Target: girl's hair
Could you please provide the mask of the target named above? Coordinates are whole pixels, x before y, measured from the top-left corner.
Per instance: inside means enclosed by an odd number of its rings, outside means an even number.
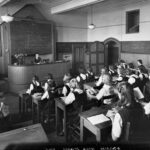
[[[121,95],[120,105],[123,106],[127,106],[131,107],[135,104],[135,100],[133,88],[130,84],[126,82],[122,82],[122,84],[121,82],[118,88],[119,91]]]
[[[76,78],[72,78],[70,81],[71,88],[73,83],[73,86],[75,83],[75,89],[77,85],[77,81]]]
[[[108,75],[108,69],[106,67],[102,67],[104,68],[101,68],[101,73],[103,69],[104,70],[106,75],[107,73]]]
[[[32,79],[36,80],[34,81],[39,81],[39,77],[36,75],[34,75]]]
[[[53,79],[53,75],[50,73],[48,73],[48,79]]]
[[[125,61],[121,59],[119,63],[125,63]]]
[[[137,69],[139,69],[141,73],[147,73],[147,69],[144,67],[140,67]]]
[[[79,72],[80,73],[85,73],[85,68],[81,66],[81,68],[80,66],[78,70]]]
[[[143,64],[142,60],[140,59],[136,60],[141,64]]]
[[[74,84],[75,82],[75,87],[73,88],[83,89],[83,84],[81,82],[77,82],[76,78],[72,78],[70,81],[70,85],[72,85],[72,82]]]
[[[77,88],[83,90],[84,86],[83,88],[83,83],[81,82],[77,82]]]
[[[111,82],[111,77],[107,72],[105,75],[104,73],[103,80],[104,84],[110,84]]]
[[[114,68],[115,70],[114,65],[109,65],[109,69],[110,69],[114,70]]]
[[[70,81],[71,80],[71,76],[70,73],[66,73],[63,78],[63,82],[67,82],[66,83]]]
[[[87,67],[87,71],[93,72],[93,71],[92,67]]]
[[[121,67],[122,68],[117,68],[118,71],[119,69],[120,74],[123,76],[127,75],[126,74],[126,70],[125,69]]]

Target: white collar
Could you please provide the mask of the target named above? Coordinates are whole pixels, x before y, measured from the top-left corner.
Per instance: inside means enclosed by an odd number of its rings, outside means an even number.
[[[86,75],[81,73],[80,74],[80,75],[83,79],[84,81],[86,79]]]

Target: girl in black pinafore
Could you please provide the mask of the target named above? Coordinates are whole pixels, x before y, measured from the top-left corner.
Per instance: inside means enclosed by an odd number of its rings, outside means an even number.
[[[32,81],[30,85],[30,87],[26,92],[27,94],[32,95],[35,93],[43,93],[44,92],[43,88],[42,88],[40,83],[39,80],[38,76],[34,75],[32,79]]]
[[[80,111],[81,110],[85,100],[86,100],[86,95],[84,91],[83,92],[83,87],[81,83],[79,84],[75,78],[74,78],[72,79],[71,79],[70,83],[72,90],[65,99],[65,101],[64,101],[67,106],[66,107],[67,111],[66,109],[67,113],[67,124],[70,124],[74,122],[72,121],[78,120],[78,115]],[[64,130],[64,126],[63,129],[63,131],[58,135],[63,135],[64,133],[63,134]]]
[[[63,79],[64,85],[62,91],[63,96],[68,96],[68,94],[69,94],[71,90],[70,83],[69,84],[71,77],[72,76],[68,73],[67,75],[66,73]]]
[[[91,67],[88,67],[86,73],[87,78],[87,82],[91,82],[95,80],[95,76]]]
[[[76,77],[77,81],[78,82],[82,84],[83,84],[87,81],[87,77],[85,73],[85,69],[82,67],[80,67],[79,70],[79,75]]]
[[[52,89],[51,84],[48,84],[44,90],[44,92],[41,98],[41,101],[39,101],[40,105],[40,114],[41,112],[43,116],[42,117],[44,118],[42,118],[44,121],[44,123],[47,123],[49,119],[50,113],[54,113],[54,107],[55,109],[54,102],[54,94]]]
[[[124,138],[126,133],[126,128],[127,122],[130,122],[130,131],[134,132],[133,133],[132,135],[137,133],[138,131],[138,130],[142,127],[138,126],[140,121],[142,120],[143,114],[143,110],[140,104],[135,101],[134,93],[133,90],[132,86],[128,83],[124,82],[125,83],[120,84],[119,90],[119,94],[120,100],[118,104],[118,105],[120,108],[116,114],[115,115],[113,120],[112,118],[112,137],[113,141],[122,142],[124,142]]]

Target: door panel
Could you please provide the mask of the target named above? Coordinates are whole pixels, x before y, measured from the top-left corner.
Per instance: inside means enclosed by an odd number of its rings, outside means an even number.
[[[96,64],[97,62],[96,63],[97,59],[96,53],[91,53],[91,64]]]
[[[120,57],[121,43],[118,41],[114,39],[111,38],[109,39],[105,42],[104,41],[105,47],[105,66],[109,67],[107,66],[114,64],[119,61]]]
[[[73,43],[72,48],[73,59],[72,66],[74,73],[77,74],[78,70],[78,69],[80,66],[84,66],[84,53],[86,48],[86,44],[84,43]]]
[[[100,53],[98,54],[99,60],[98,58],[98,63],[102,63],[103,65],[104,61],[104,53]]]
[[[110,45],[108,48],[108,58],[110,58],[112,59],[108,59],[108,65],[111,65],[116,63],[117,61],[118,63],[119,53],[119,48],[117,47],[112,46],[114,45]]]
[[[92,65],[91,68],[92,66],[93,72],[96,72],[96,65]]]
[[[104,55],[104,44],[100,42],[94,42],[92,43],[91,43],[89,47],[87,48],[89,48],[90,58],[89,57],[90,62],[90,66],[92,66],[93,70],[96,74],[99,74],[100,73],[100,69],[104,66],[104,60],[105,62]]]

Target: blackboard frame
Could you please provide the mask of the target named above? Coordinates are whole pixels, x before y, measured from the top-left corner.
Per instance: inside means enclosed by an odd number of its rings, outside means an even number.
[[[29,55],[35,55],[33,54],[38,53],[41,55],[50,54],[54,53],[54,40],[53,23],[50,21],[33,20],[27,19],[20,19],[16,20],[11,23],[10,24],[10,30],[11,48],[11,53],[12,55],[20,53],[23,53]],[[13,30],[12,25],[15,29],[14,25],[15,26],[14,24],[16,24],[16,28],[17,28],[18,25],[22,26],[21,30],[26,29],[28,29],[28,31],[23,31],[23,35],[21,35],[21,31],[19,31],[16,29],[16,31],[11,31]],[[33,41],[34,43],[32,47],[31,43],[32,44],[28,39],[30,45],[24,44],[27,43],[27,36],[33,34],[36,32],[36,34],[32,36]],[[36,35],[38,31],[40,31],[39,35],[39,39],[38,39],[36,43],[35,37],[37,40],[37,36]],[[15,46],[13,45],[14,43],[12,42],[15,42],[16,45],[20,43],[20,48],[19,46]],[[37,47],[37,49],[32,49],[37,46],[34,44],[36,44],[41,47]],[[28,27],[23,24],[26,23],[29,25],[29,28],[26,28]],[[45,35],[45,40],[50,40],[48,41],[50,42],[46,41],[46,43],[42,38],[44,38]],[[49,33],[45,28],[49,28],[47,29],[51,32]],[[32,27],[32,25],[35,25],[35,27]],[[21,39],[18,37],[21,36]],[[34,29],[36,28],[37,26],[37,29]],[[40,30],[38,30],[39,27]],[[20,41],[18,41],[19,38]],[[44,26],[44,28],[43,27],[41,26]],[[29,31],[30,33],[27,32]],[[32,31],[33,29],[33,33]],[[41,35],[41,39],[40,38]],[[21,43],[22,41],[22,45]],[[39,49],[41,48],[41,50]],[[16,32],[16,35],[15,33]],[[24,42],[26,43],[23,43]]]

